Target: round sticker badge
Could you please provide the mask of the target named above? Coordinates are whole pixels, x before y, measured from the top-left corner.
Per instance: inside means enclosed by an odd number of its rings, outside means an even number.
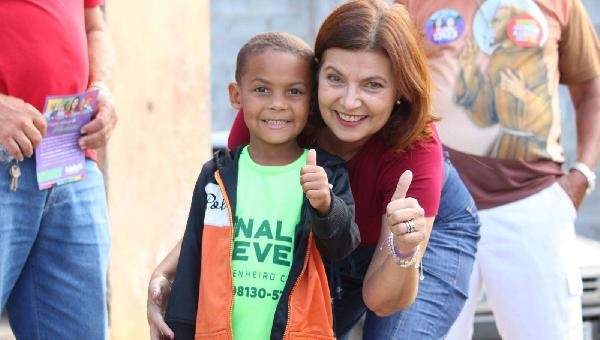
[[[520,14],[511,18],[506,27],[508,38],[518,46],[523,48],[540,46],[543,32],[540,23],[535,18],[528,14]]]
[[[431,15],[426,24],[426,33],[429,40],[434,43],[440,45],[448,44],[460,38],[464,31],[464,21],[460,14],[456,10],[450,9],[442,9]]]

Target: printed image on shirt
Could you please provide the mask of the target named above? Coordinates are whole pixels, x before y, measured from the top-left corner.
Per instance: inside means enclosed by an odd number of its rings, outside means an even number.
[[[463,107],[471,120],[479,127],[500,126],[499,133],[494,142],[488,149],[488,156],[503,159],[511,159],[536,160],[540,158],[551,158],[547,150],[547,143],[553,119],[551,91],[549,87],[548,70],[543,60],[543,47],[548,35],[548,24],[539,7],[532,0],[487,0],[480,7],[473,19],[473,37],[466,38],[458,57],[460,70],[455,88],[455,102]],[[489,59],[487,64],[477,64],[482,54]]]

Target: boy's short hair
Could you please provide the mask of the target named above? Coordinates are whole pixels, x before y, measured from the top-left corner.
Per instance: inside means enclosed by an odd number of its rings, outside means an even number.
[[[241,78],[245,72],[245,68],[248,57],[260,54],[268,50],[289,53],[307,61],[308,65],[312,67],[314,63],[314,55],[313,51],[305,41],[298,37],[292,34],[283,32],[265,32],[252,37],[249,41],[245,43],[239,51],[237,57],[235,76],[236,81],[239,83]]]

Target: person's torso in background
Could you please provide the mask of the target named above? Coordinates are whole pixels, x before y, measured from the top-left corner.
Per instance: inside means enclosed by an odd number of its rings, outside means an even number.
[[[558,86],[559,82],[574,83],[589,79],[599,72],[598,58],[592,57],[594,49],[598,50],[592,26],[578,1],[564,0],[550,0],[405,1],[418,27],[424,34],[424,44],[432,72],[435,108],[443,120],[437,125],[443,144],[453,150],[452,159],[480,207],[485,208],[503,204],[532,194],[551,184],[561,172],[560,164],[565,159],[558,139],[561,133]]]
[[[99,0],[1,0],[0,5],[0,45],[2,49],[0,56],[0,93],[20,98],[42,111],[46,95],[60,95],[83,92],[87,86],[89,70],[86,32],[85,31],[84,4],[88,6],[98,4]]]

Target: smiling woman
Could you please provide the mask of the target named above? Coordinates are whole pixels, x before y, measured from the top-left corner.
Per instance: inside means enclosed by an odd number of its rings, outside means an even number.
[[[318,104],[320,115],[311,115],[305,136],[307,140],[348,161],[352,190],[356,203],[357,223],[361,232],[362,244],[349,258],[329,265],[337,334],[343,338],[356,321],[366,312],[363,338],[368,339],[409,338],[424,339],[440,339],[446,334],[464,303],[479,232],[479,225],[473,201],[449,161],[442,161],[441,147],[434,124],[430,97],[431,83],[427,64],[416,29],[404,7],[396,5],[391,6],[381,1],[351,1],[337,8],[322,24],[315,42],[315,56],[319,62],[318,81]],[[413,172],[412,182],[403,180],[405,169]],[[423,280],[419,282],[415,262],[420,263]]]
[[[326,51],[323,55],[323,60],[319,75],[319,85],[318,89],[319,107],[322,119],[334,135],[344,142],[345,147],[358,151],[373,135],[384,127],[388,121],[394,108],[398,92],[393,77],[390,61],[383,52],[375,50],[351,51],[338,48],[333,48]]]

